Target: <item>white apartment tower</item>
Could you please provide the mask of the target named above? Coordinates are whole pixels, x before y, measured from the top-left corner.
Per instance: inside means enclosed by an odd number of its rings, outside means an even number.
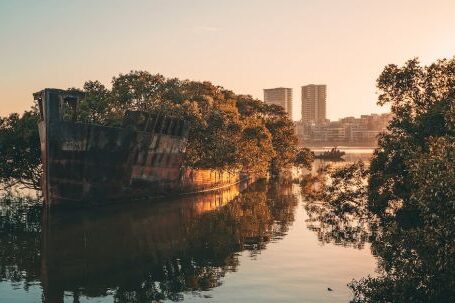
[[[307,123],[314,123],[319,124],[326,121],[326,85],[317,85],[312,84],[308,85],[302,86],[301,96],[302,104],[302,122],[306,124]]]

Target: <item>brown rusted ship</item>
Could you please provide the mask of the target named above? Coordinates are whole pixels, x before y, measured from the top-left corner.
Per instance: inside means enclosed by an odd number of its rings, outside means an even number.
[[[78,104],[82,94],[58,89],[45,89],[33,95],[38,104],[41,116],[39,128],[43,169],[42,187],[45,203],[49,206],[76,206],[80,207],[171,195],[201,192],[220,188],[237,183],[241,180],[247,179],[247,175],[210,170],[199,170],[187,168],[182,165],[189,127],[186,121],[131,110],[124,115],[123,127],[110,127],[77,121]]]

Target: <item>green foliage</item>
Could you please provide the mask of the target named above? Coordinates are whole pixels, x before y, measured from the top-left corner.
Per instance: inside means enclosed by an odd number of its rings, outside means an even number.
[[[108,119],[109,115],[105,114],[110,111],[109,104],[110,100],[110,93],[108,89],[98,81],[88,81],[84,84],[83,91],[85,94],[85,98],[80,101],[79,108],[79,116],[82,121],[88,121],[92,123],[103,124],[112,124]]]
[[[41,166],[40,155],[40,144],[37,123],[40,116],[34,108],[30,111],[26,111],[20,116],[15,113],[3,118],[0,117],[0,186],[11,187],[16,185],[29,188],[39,189],[40,185]]]
[[[245,170],[263,175],[269,170],[275,175],[282,169],[290,166],[295,158],[297,142],[292,122],[281,107],[267,105],[249,96],[239,96],[230,91],[207,82],[199,82],[175,79],[167,79],[160,75],[153,75],[143,71],[133,71],[113,78],[111,92],[98,82],[87,82],[84,87],[87,97],[81,107],[89,121],[109,125],[117,125],[126,110],[138,110],[185,119],[191,124],[185,158],[185,165],[194,168],[207,168],[229,170]]]
[[[382,135],[371,162],[369,184],[369,209],[381,219],[377,225],[378,233],[372,244],[373,252],[380,257],[382,276],[365,278],[358,281],[353,281],[350,286],[354,292],[354,302],[455,302],[455,138],[454,126],[455,88],[455,58],[448,60],[441,60],[429,66],[422,67],[416,59],[410,60],[402,67],[391,65],[387,66],[378,80],[378,87],[381,92],[378,104],[390,104],[394,116],[388,128],[388,132]]]
[[[314,161],[315,157],[314,153],[309,149],[307,148],[300,148],[296,154],[295,156],[294,163],[297,166],[303,168],[311,169],[313,161]]]
[[[163,86],[165,79],[163,76],[158,74],[154,75],[144,71],[132,71],[127,74],[121,74],[117,77],[114,77],[112,81],[112,99],[116,109],[126,110],[127,109],[144,111],[148,111],[152,108],[154,104],[162,100]]]
[[[78,119],[82,122],[121,127],[126,110],[137,110],[184,119],[190,122],[190,129],[184,164],[188,167],[230,170],[242,170],[264,175],[269,171],[275,174],[293,164],[297,150],[297,139],[294,133],[294,125],[281,107],[268,105],[249,96],[237,95],[230,91],[210,83],[166,78],[158,74],[154,75],[144,71],[133,71],[112,78],[112,89],[108,89],[98,81],[87,81],[82,89],[70,88],[85,94],[78,107]],[[36,124],[38,118],[35,111],[25,113],[22,119],[16,114],[2,120],[0,132],[0,146],[5,152],[0,156],[4,158],[0,165],[1,180],[7,184],[20,183],[29,187],[39,188],[39,142]]]
[[[349,285],[354,294],[353,303],[394,302],[455,302],[455,117],[455,58],[448,60],[442,60],[422,68],[416,59],[410,60],[402,68],[392,64],[386,67],[378,80],[378,87],[380,91],[379,104],[390,104],[393,116],[386,133],[381,136],[378,147],[374,153],[369,169],[357,163],[331,172],[327,179],[321,179],[319,189],[309,195],[309,202],[306,207],[309,213],[309,224],[323,242],[333,242],[345,245],[362,245],[365,240],[371,241],[372,253],[378,258],[379,272],[377,276],[352,281]],[[305,183],[302,190],[308,191],[311,187]]]
[[[378,214],[383,214],[387,208],[391,206],[390,203],[403,202],[406,207],[413,207],[410,195],[419,185],[412,182],[409,167],[420,153],[426,153],[429,149],[429,142],[436,137],[448,137],[453,138],[455,134],[453,114],[455,91],[455,59],[447,60],[441,60],[427,67],[420,66],[417,58],[409,61],[401,68],[394,65],[387,66],[378,80],[378,87],[381,93],[379,97],[379,104],[390,104],[393,116],[388,128],[388,132],[381,137],[371,164],[370,190],[371,210]]]
[[[277,155],[272,144],[272,135],[260,119],[254,118],[246,118],[241,136],[239,148],[239,158],[242,169],[256,173],[261,176],[264,176],[267,172],[269,168],[271,160]]]
[[[270,162],[269,170],[272,175],[278,175],[281,169],[290,167],[294,162],[297,151],[297,147],[298,141],[296,136],[293,122],[288,118],[286,113],[282,107],[274,105],[268,105],[258,100],[254,100],[249,96],[240,96],[237,102],[237,105],[241,114],[246,116],[257,117],[263,120],[267,129],[270,133],[272,138],[272,143],[274,154]]]

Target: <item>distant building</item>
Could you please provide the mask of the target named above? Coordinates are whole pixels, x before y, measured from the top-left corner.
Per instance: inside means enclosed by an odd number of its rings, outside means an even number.
[[[309,84],[311,85],[302,86],[301,89],[302,113],[302,122],[305,124],[313,123],[318,124],[326,122],[326,85],[319,85]]]
[[[302,121],[295,123],[296,129],[296,133],[301,143],[307,146],[332,146],[336,145],[359,146],[377,146],[377,139],[379,134],[386,131],[387,126],[391,118],[391,114],[373,114],[369,115],[363,115],[359,118],[349,117],[343,118],[337,121],[331,121],[327,120],[323,123],[305,123]]]
[[[284,108],[284,109],[288,114],[291,119],[292,119],[292,88],[290,88],[278,87],[280,88],[264,89],[264,101],[267,105],[268,104],[278,105]]]

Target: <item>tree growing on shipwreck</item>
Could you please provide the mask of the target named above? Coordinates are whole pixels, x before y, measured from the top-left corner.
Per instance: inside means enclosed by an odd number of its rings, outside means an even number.
[[[184,119],[190,122],[190,129],[184,162],[185,167],[234,171],[245,170],[262,176],[269,172],[276,175],[281,169],[291,166],[297,153],[297,139],[294,132],[294,125],[281,107],[268,105],[249,96],[237,95],[230,91],[210,83],[166,78],[159,74],[154,75],[144,71],[130,71],[112,78],[112,88],[109,89],[98,81],[87,81],[81,89],[74,88],[70,89],[84,93],[85,97],[79,105],[77,116],[81,121],[109,126],[120,126],[126,110],[135,110]],[[2,119],[0,125],[0,183],[7,186],[19,184],[25,187],[38,189],[40,172],[39,147],[39,136],[36,128],[37,108],[32,106],[32,110],[21,115],[14,114]]]

